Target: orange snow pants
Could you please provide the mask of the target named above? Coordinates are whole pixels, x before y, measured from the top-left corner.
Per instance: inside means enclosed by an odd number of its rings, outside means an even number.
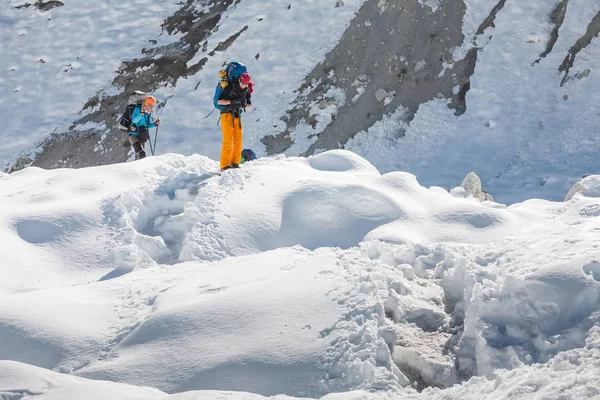
[[[239,164],[241,159],[242,143],[242,127],[241,118],[234,118],[233,113],[222,113],[220,116],[220,121],[222,130],[223,138],[220,160],[220,168],[222,169],[233,164]]]

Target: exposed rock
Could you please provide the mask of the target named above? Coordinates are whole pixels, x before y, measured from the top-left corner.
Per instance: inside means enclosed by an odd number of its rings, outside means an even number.
[[[591,69],[588,68],[586,69],[577,75],[578,80],[579,79],[582,79],[588,77],[590,74],[591,73]]]
[[[64,3],[60,1],[55,0],[51,0],[47,1],[38,0],[37,2],[33,3],[26,3],[22,5],[14,7],[18,9],[23,8],[27,8],[33,5],[37,8],[42,11],[47,11],[54,8],[64,6]]]
[[[481,24],[475,34],[479,35],[483,34],[487,28],[491,27],[495,27],[495,19],[500,10],[505,6],[506,0],[499,0],[499,2],[494,6],[489,15]]]
[[[462,85],[463,91],[454,93],[454,76],[460,82],[468,82],[468,77],[474,70],[476,53],[465,59],[448,66],[443,60],[452,59],[451,50],[463,44],[462,23],[465,8],[464,1],[441,1],[436,13],[416,0],[397,2],[384,2],[380,0],[366,0],[333,50],[327,54],[324,61],[316,66],[306,78],[291,109],[283,119],[286,125],[278,135],[264,137],[261,141],[266,145],[267,153],[274,154],[287,150],[293,143],[289,139],[289,128],[298,125],[310,125],[310,106],[316,102],[316,96],[333,88],[345,90],[348,101],[338,107],[338,118],[333,119],[321,132],[316,131],[307,135],[318,139],[303,154],[308,155],[319,149],[332,149],[341,147],[359,132],[366,130],[386,115],[402,107],[407,109],[406,118],[410,120],[421,104],[438,97],[438,93],[452,100],[450,105],[460,113],[464,112],[465,96],[468,86]]]
[[[561,82],[561,87],[570,79],[569,73],[570,69],[573,65],[576,57],[579,52],[590,44],[593,38],[598,36],[600,33],[600,12],[598,12],[588,26],[585,34],[580,38],[577,41],[570,49],[567,55],[558,69],[560,72],[564,72],[564,76]]]
[[[386,98],[388,94],[386,90],[379,88],[375,93],[375,97],[378,102],[380,102],[382,101]]]
[[[60,1],[53,0],[49,1],[45,1],[47,2],[39,1],[35,4],[37,8],[43,11],[45,11],[58,7],[64,6],[64,3]]]
[[[482,189],[481,181],[474,171],[470,171],[466,176],[460,186],[468,193],[472,194],[474,198],[476,198],[482,201],[493,201],[493,197],[488,193]]]
[[[583,175],[582,178],[577,181],[569,191],[565,198],[565,202],[571,200],[577,193],[581,193],[588,197],[600,197],[600,177],[597,175]]]
[[[466,112],[466,94],[470,89],[470,76],[474,73],[478,50],[477,39],[489,27],[493,27],[496,16],[505,4],[506,0],[500,0],[477,29],[475,37],[464,38],[462,32],[462,22],[465,11],[464,1],[435,1],[424,3],[420,0],[408,0],[401,2],[387,2],[380,0],[366,0],[337,45],[307,77],[292,108],[282,120],[287,124],[281,133],[261,139],[269,155],[284,152],[295,143],[289,136],[290,128],[297,125],[311,125],[310,105],[314,104],[316,94],[325,92],[332,87],[345,90],[349,101],[339,106],[338,111],[339,117],[332,120],[323,130],[308,134],[307,138],[317,139],[302,155],[309,155],[318,150],[340,148],[359,132],[368,130],[373,124],[401,107],[406,110],[405,117],[407,122],[411,120],[421,104],[436,98],[450,99],[449,104],[457,116]],[[453,51],[466,41],[474,44],[465,57],[453,63]],[[358,87],[358,77],[366,75],[370,78],[366,85]],[[383,100],[381,91],[382,87],[388,94]],[[398,138],[403,136],[404,132],[398,132]]]
[[[554,26],[549,39],[546,49],[534,63],[538,63],[552,51],[558,39],[560,27],[562,26],[566,13],[569,0],[560,0],[557,4],[551,13],[549,17],[550,21]]]
[[[419,60],[415,65],[415,71],[419,71],[424,68],[427,64],[428,63],[424,60]]]
[[[569,201],[573,198],[576,193],[580,193],[585,191],[585,187],[581,182],[581,180],[580,180],[574,184],[567,194],[564,201]]]

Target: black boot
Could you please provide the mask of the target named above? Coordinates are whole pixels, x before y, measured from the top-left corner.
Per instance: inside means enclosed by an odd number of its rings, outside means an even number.
[[[223,168],[221,168],[221,171],[224,171],[231,168],[231,166],[227,166]]]
[[[235,163],[232,163],[232,166],[230,167],[235,168],[239,168],[239,164]]]
[[[131,146],[134,148],[135,154],[135,160],[137,160],[142,159],[146,157],[146,154],[142,145],[140,142],[136,142]]]

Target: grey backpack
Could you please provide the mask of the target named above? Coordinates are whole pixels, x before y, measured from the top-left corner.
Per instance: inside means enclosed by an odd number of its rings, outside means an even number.
[[[136,90],[130,96],[125,110],[122,115],[119,119],[116,127],[120,130],[126,131],[128,132],[136,130],[136,126],[132,126],[132,115],[136,107],[141,106],[148,95],[144,92]]]

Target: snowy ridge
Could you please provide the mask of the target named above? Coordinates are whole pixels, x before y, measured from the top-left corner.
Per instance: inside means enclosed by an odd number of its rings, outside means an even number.
[[[381,175],[370,163],[351,152],[336,150],[305,158],[267,157],[216,175],[217,163],[203,156],[162,155],[133,163],[76,170],[43,170],[31,168],[0,178],[1,271],[4,278],[0,287],[0,360],[0,377],[0,396],[44,398],[103,398],[215,398],[252,399],[264,396],[334,399],[437,398],[481,398],[482,393],[516,399],[534,386],[540,395],[564,388],[567,400],[600,394],[596,364],[599,358],[600,206],[597,175],[581,180],[586,189],[564,203],[535,200],[508,206],[455,196],[438,187],[423,188],[412,174],[397,172]]]

